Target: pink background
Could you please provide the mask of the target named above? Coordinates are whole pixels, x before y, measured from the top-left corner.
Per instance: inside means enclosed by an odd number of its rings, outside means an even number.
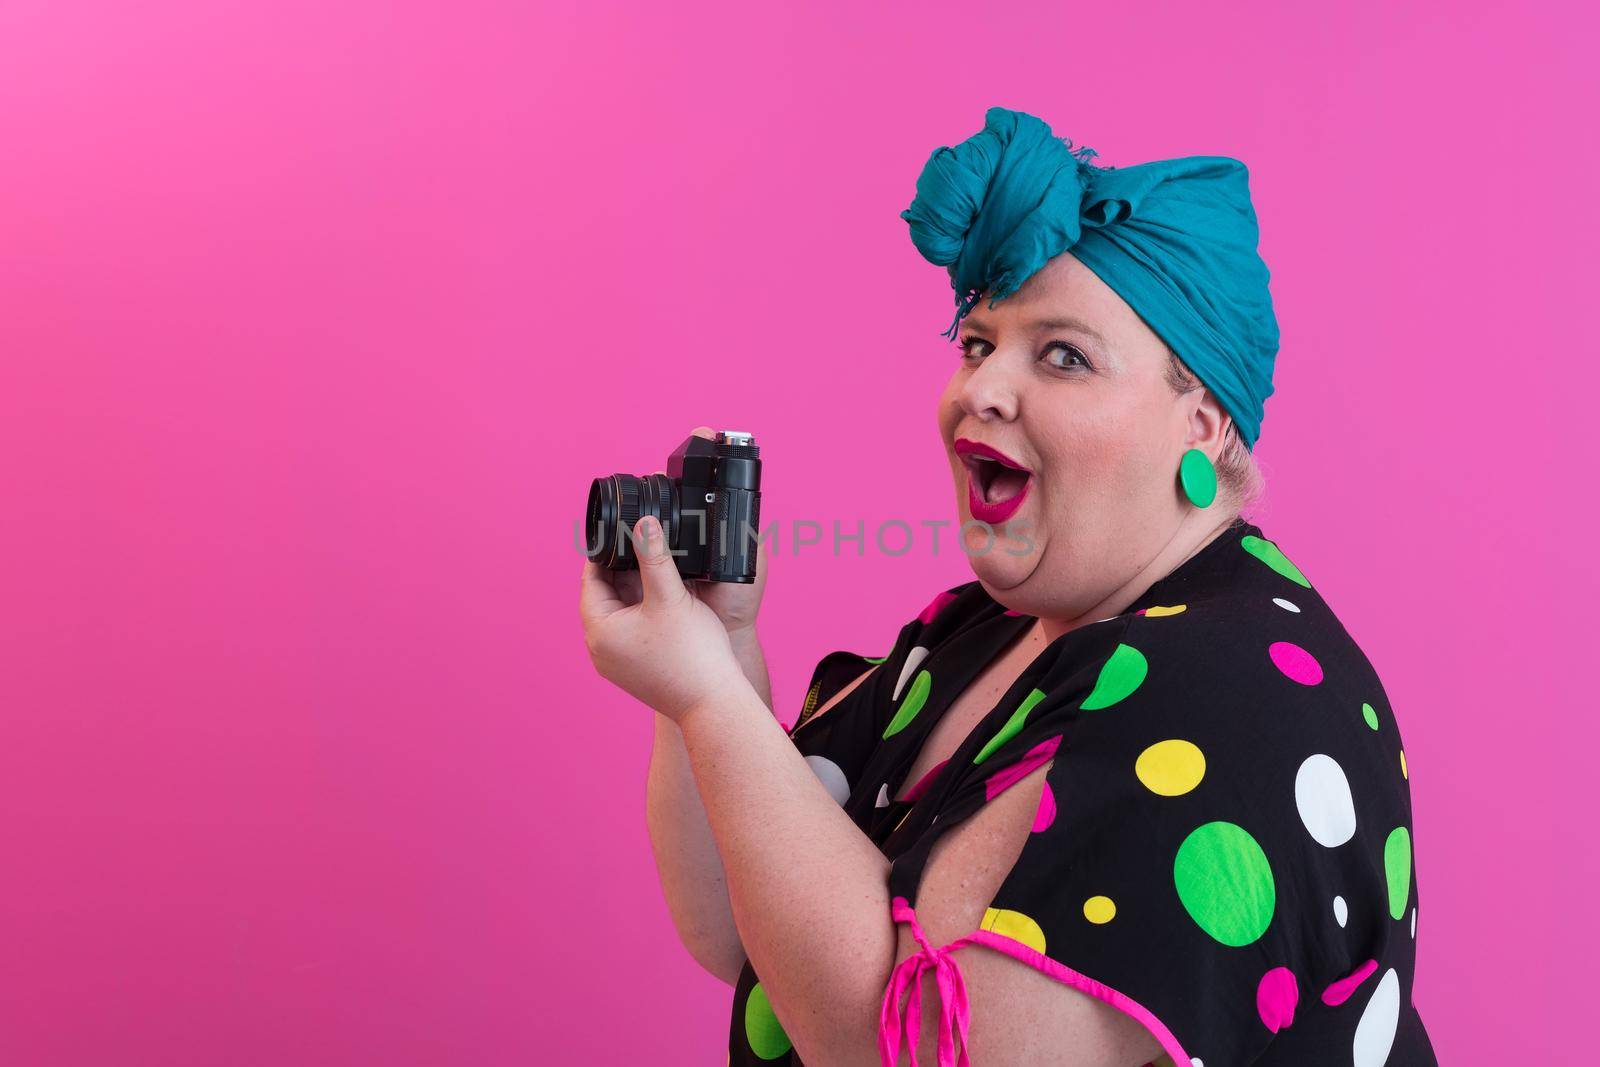
[[[1271,489],[1255,520],[1305,569],[1370,655],[1399,714],[1412,773],[1420,894],[1418,1001],[1444,1063],[1572,1062],[1592,1007],[1595,700],[1579,701],[1595,638],[1594,266],[1597,165],[1591,26],[1558,5],[1011,4],[747,5],[184,3],[133,5],[10,0],[0,11],[0,556],[0,1054],[11,1064],[710,1064],[722,1059],[730,993],[681,951],[657,887],[642,814],[651,715],[592,674],[577,625],[574,527],[591,476],[653,470],[697,422],[756,430],[766,451],[767,522],[949,518],[955,507],[932,407],[952,363],[949,279],[917,256],[900,218],[928,152],[977,132],[992,103],[1033,112],[1113,165],[1186,154],[1231,154],[1249,163],[1284,340],[1260,449]],[[834,647],[880,654],[936,588],[971,577],[960,553],[795,552],[782,536],[762,624],[784,720],[792,721],[813,663]]]

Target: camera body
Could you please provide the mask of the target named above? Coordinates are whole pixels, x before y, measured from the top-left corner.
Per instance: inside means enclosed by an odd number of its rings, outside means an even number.
[[[652,514],[661,522],[669,551],[682,578],[747,584],[755,582],[758,542],[761,460],[752,435],[742,431],[719,431],[714,440],[690,434],[668,457],[665,474],[635,476],[621,473],[594,479],[589,492],[585,528],[585,552],[601,566],[613,570],[638,569],[637,551],[632,539],[634,526],[643,515]]]

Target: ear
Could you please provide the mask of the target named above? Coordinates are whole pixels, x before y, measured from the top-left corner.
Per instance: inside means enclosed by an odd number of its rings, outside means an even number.
[[[1231,422],[1231,417],[1221,405],[1209,388],[1204,388],[1199,391],[1201,398],[1188,417],[1185,447],[1198,448],[1212,456],[1218,454],[1223,446],[1225,433]]]

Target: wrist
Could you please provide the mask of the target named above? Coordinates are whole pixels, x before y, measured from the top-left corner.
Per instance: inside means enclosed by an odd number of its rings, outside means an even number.
[[[727,714],[741,702],[747,702],[765,710],[769,710],[747,678],[742,673],[716,686],[699,699],[673,716],[673,720],[686,737],[700,721],[713,720]]]
[[[759,645],[755,621],[735,627],[729,627],[725,624],[726,634],[736,650],[737,649]]]

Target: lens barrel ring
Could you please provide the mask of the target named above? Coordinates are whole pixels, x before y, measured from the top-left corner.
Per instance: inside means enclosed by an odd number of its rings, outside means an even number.
[[[613,533],[614,552],[619,559],[626,553],[625,546],[630,543],[633,530],[641,516],[641,481],[635,477],[613,475],[612,477],[617,486],[617,526]]]

